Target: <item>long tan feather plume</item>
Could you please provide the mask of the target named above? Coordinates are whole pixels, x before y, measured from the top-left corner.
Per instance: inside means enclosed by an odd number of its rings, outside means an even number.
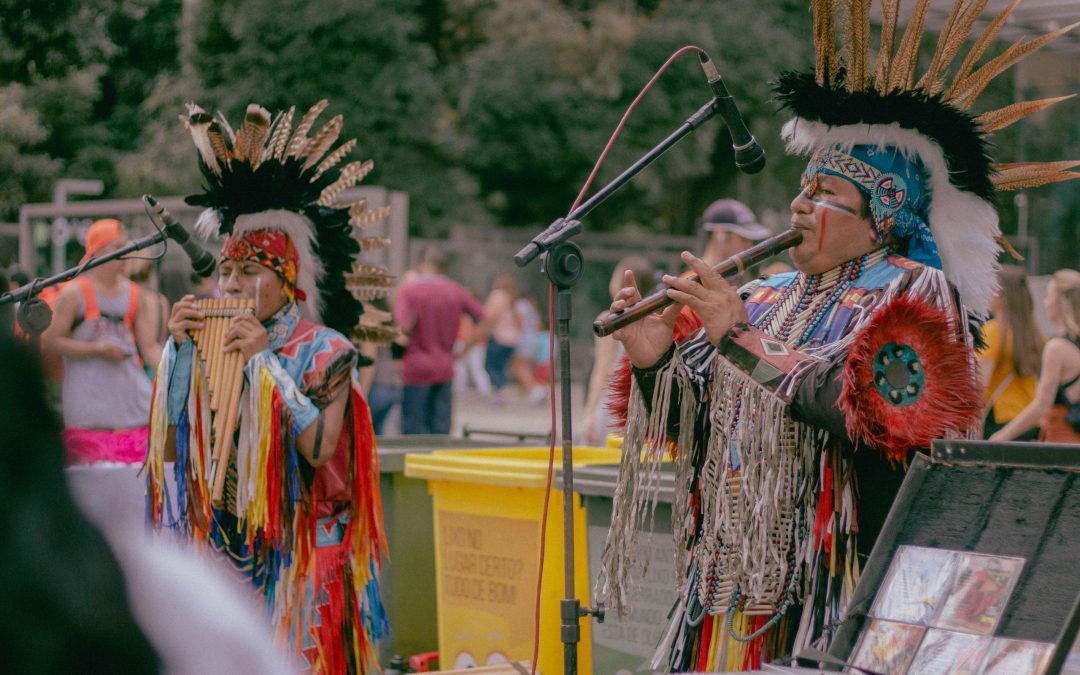
[[[987,111],[974,119],[982,128],[985,133],[990,133],[1009,126],[1022,119],[1062,101],[1075,97],[1076,93],[1063,96],[1015,103],[996,110]]]
[[[362,198],[348,206],[350,219],[358,217],[366,211],[368,199]]]
[[[919,85],[930,96],[938,94],[943,88],[949,67],[970,35],[975,22],[984,10],[988,0],[973,0],[959,18],[955,27],[948,32],[939,57],[935,53],[935,60]]]
[[[281,159],[291,133],[292,123],[295,113],[295,106],[291,106],[289,110],[279,117],[271,133],[263,155],[263,161],[270,159]]]
[[[364,178],[373,168],[373,160],[368,160],[364,162],[355,161],[348,164],[342,169],[341,174],[335,181],[322,190],[317,203],[324,206],[331,206],[338,195]]]
[[[344,143],[326,157],[318,166],[312,180],[316,180],[323,174],[343,159],[353,148],[357,143],[356,139],[351,139]]]
[[[846,88],[850,91],[863,91],[869,83],[870,34],[871,30],[870,15],[871,0],[849,0],[848,7],[848,18],[850,34],[850,46],[849,59],[847,65],[847,79]]]
[[[812,0],[812,9],[814,29],[814,43],[816,58],[816,80],[819,85],[827,85],[832,84],[836,67],[835,60],[835,48],[836,42],[833,23],[833,17],[832,0]]]
[[[230,146],[235,146],[235,134],[231,126],[228,121],[219,109],[215,114],[214,119],[225,136]]]
[[[979,0],[957,0],[953,5],[940,31],[933,55],[925,73],[915,85],[916,89],[928,92],[940,78],[942,73],[948,66],[955,54],[966,39],[975,18],[968,20],[973,5],[977,5]]]
[[[888,88],[891,56],[895,39],[895,35],[899,6],[899,0],[882,0],[883,19],[882,24],[880,45],[874,73],[874,82],[876,90],[881,94],[888,93]]]
[[[888,90],[901,89],[906,90],[911,89],[914,78],[914,73],[917,63],[919,46],[921,42],[925,17],[930,0],[919,0],[913,13],[906,27],[898,49],[891,66]]]
[[[224,167],[230,167],[233,156],[229,143],[218,122],[215,120],[210,123],[207,133],[208,139],[215,155],[220,165]]]
[[[343,116],[339,114],[334,117],[313,137],[307,143],[299,156],[306,159],[303,165],[305,169],[315,165],[329,148],[337,141],[343,126]]]
[[[373,236],[371,237],[357,237],[356,239],[360,244],[362,251],[372,251],[385,249],[390,246],[391,242],[390,238],[385,236]]]
[[[354,226],[362,229],[367,227],[374,223],[384,219],[390,214],[390,206],[386,206],[368,211],[350,217],[349,223]]]
[[[253,166],[257,165],[261,159],[261,150],[263,142],[268,134],[271,117],[269,111],[256,104],[248,104],[244,120],[236,134],[234,146],[234,158],[240,162],[247,162]]]
[[[349,288],[356,287],[370,286],[385,287],[392,287],[395,282],[395,277],[384,268],[372,265],[358,263],[354,263],[352,273],[345,274],[346,284]]]
[[[350,287],[350,293],[360,302],[367,302],[376,298],[384,298],[389,296],[393,290],[393,280],[390,285],[384,286],[360,286]]]
[[[309,109],[298,124],[288,145],[286,152],[286,157],[298,157],[308,141],[307,134],[312,127],[315,120],[328,105],[328,100],[324,99],[318,102]]]
[[[354,342],[363,342],[379,344],[388,344],[394,341],[401,333],[401,329],[395,325],[385,325],[371,326],[360,324],[353,329],[351,336]],[[365,315],[369,310],[365,307]],[[364,315],[360,315],[362,321]]]
[[[1080,166],[1080,161],[1060,161],[1056,162],[1028,162],[996,164],[992,166],[995,171],[991,178],[992,182],[998,191],[1008,191],[1031,188],[1062,181],[1080,178],[1080,172],[1070,171],[1070,169]]]
[[[945,96],[946,100],[952,99],[957,87],[970,73],[975,65],[985,52],[1020,1],[1021,0],[1013,0],[1010,4],[999,14],[981,34],[954,75],[953,82],[946,92]]]
[[[1004,52],[981,67],[957,86],[956,93],[950,102],[965,110],[970,108],[978,97],[990,82],[1005,70],[1051,41],[1079,26],[1080,22],[1076,22],[1026,42],[1018,41],[1011,46]]]
[[[360,324],[370,326],[384,324],[392,321],[392,314],[387,311],[372,307],[373,308],[365,308],[365,312],[360,318]]]
[[[219,176],[222,172],[208,134],[213,119],[205,110],[193,103],[188,103],[187,108],[187,117],[180,116],[188,128],[201,159],[212,172]]]

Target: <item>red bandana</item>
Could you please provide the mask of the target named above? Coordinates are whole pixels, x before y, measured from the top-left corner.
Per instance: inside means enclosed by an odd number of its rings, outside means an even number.
[[[261,229],[247,232],[240,236],[232,235],[226,239],[222,249],[221,261],[230,260],[240,262],[255,262],[275,272],[282,278],[286,297],[291,302],[295,300],[306,301],[306,294],[296,286],[299,258],[297,250],[288,235],[278,230]]]

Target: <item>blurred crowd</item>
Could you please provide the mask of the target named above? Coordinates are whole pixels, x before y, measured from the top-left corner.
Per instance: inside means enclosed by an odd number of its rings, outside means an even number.
[[[362,370],[361,383],[369,399],[376,434],[449,433],[453,396],[473,388],[495,413],[508,402],[535,406],[548,400],[552,368],[546,304],[524,291],[512,275],[497,276],[486,291],[475,292],[450,279],[446,252],[434,246],[423,251],[417,266],[404,273],[394,294],[378,307],[393,314],[403,332],[395,344],[362,346],[375,364]],[[0,326],[40,345],[49,401],[62,416],[68,464],[101,461],[141,462],[145,451],[146,422],[155,366],[168,332],[166,326],[172,299],[190,293],[200,298],[217,297],[216,279],[187,274],[161,274],[152,260],[136,258],[96,266],[69,283],[44,289],[39,296],[54,312],[45,334],[35,338],[19,329],[13,304],[0,306]],[[983,437],[995,440],[1032,440],[1078,442],[1075,425],[1080,388],[1080,272],[1066,268],[1051,275],[1040,298],[1034,295],[1023,268],[1006,264],[999,274],[1000,292],[995,296],[978,355],[985,389]],[[623,365],[619,343],[609,337],[593,340],[589,372],[573,374],[585,383],[584,407],[575,418],[577,442],[602,446],[613,423],[605,405],[610,379]],[[707,238],[703,255],[712,265],[770,235],[742,203],[725,198],[710,205],[701,219]],[[126,245],[128,237],[121,222],[107,219],[96,222],[88,234],[86,257],[99,256]],[[660,272],[643,256],[627,256],[616,263],[609,287],[617,290],[629,270],[645,294],[653,287]],[[30,282],[28,274],[14,265],[4,271],[4,284],[14,290]],[[774,275],[791,269],[782,262],[754,272]],[[1044,336],[1039,318],[1054,328]]]

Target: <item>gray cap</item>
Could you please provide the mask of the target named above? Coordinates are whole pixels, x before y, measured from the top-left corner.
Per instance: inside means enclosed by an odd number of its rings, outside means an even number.
[[[710,232],[719,230],[733,233],[752,241],[759,241],[771,236],[772,232],[766,226],[759,224],[752,210],[743,203],[733,199],[722,199],[714,202],[706,208],[703,218],[703,226],[705,230]]]

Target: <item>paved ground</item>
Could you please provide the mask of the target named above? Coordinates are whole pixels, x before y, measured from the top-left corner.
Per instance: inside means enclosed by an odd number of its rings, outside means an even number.
[[[487,440],[497,440],[501,434],[482,434],[481,432],[498,432],[510,435],[521,433],[546,437],[551,425],[550,414],[550,401],[546,398],[540,402],[528,402],[518,391],[516,387],[508,387],[499,403],[473,389],[455,392],[451,436],[463,437],[468,430],[470,436]],[[385,423],[384,435],[396,435],[400,429],[400,410],[395,409]],[[574,383],[572,396],[574,415],[579,417],[584,397],[582,384]],[[561,418],[555,436],[561,438]],[[542,444],[547,441],[540,439],[532,439]]]

